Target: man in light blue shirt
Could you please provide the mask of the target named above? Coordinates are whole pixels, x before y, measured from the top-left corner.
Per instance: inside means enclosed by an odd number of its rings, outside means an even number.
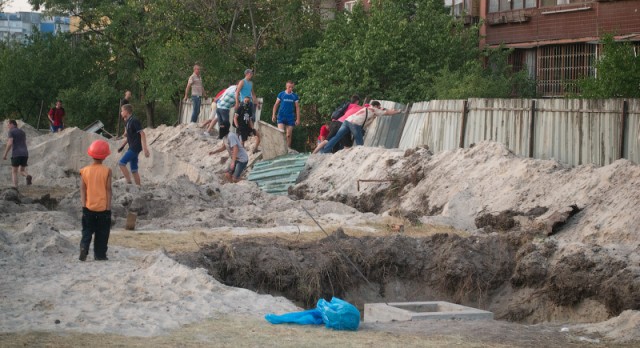
[[[245,97],[249,97],[252,105],[256,105],[257,99],[254,91],[252,78],[254,74],[252,69],[246,69],[244,73],[245,77],[244,79],[238,82],[237,87],[235,94],[235,109],[238,109]],[[255,108],[254,111],[254,116],[255,114]],[[255,118],[253,121],[255,122]]]

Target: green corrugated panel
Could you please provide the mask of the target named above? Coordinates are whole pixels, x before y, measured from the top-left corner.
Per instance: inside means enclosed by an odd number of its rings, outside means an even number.
[[[248,180],[255,182],[264,191],[273,194],[280,195],[284,195],[288,193],[288,188],[295,183],[300,173],[304,168],[309,154],[297,154],[295,155],[287,155],[266,161],[262,161],[255,163],[251,171],[248,176]]]

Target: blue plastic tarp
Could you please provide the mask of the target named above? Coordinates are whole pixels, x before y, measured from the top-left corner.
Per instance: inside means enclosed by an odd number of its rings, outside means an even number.
[[[349,330],[354,331],[358,329],[360,320],[360,312],[355,306],[339,298],[333,297],[330,302],[320,298],[317,304],[316,308],[299,312],[293,312],[280,315],[268,314],[264,318],[272,324],[280,324],[287,323],[303,325],[319,325],[323,324],[328,328],[336,330]]]

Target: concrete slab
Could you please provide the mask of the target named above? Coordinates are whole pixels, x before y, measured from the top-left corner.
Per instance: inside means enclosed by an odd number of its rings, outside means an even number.
[[[257,124],[259,125],[258,129],[261,136],[261,145],[263,159],[266,160],[272,159],[281,156],[286,155],[288,151],[285,132],[263,121],[258,121]]]
[[[403,321],[456,319],[467,320],[493,320],[493,313],[491,312],[442,301],[429,301],[427,302],[410,302],[388,303],[377,303],[365,304],[364,309],[364,322],[382,322]]]

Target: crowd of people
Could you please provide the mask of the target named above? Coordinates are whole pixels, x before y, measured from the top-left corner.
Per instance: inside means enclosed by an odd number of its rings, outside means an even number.
[[[258,153],[261,140],[260,132],[256,128],[256,109],[260,107],[260,103],[256,96],[253,81],[254,71],[248,68],[244,72],[244,78],[236,83],[232,83],[227,87],[219,91],[213,99],[215,106],[215,115],[201,124],[201,128],[207,128],[204,132],[205,136],[209,136],[214,126],[219,125],[219,137],[222,141],[221,147],[210,154],[220,153],[226,149],[231,160],[226,176],[228,180],[235,182],[239,180],[248,163],[248,153],[244,146],[249,137],[257,138],[252,153]],[[293,128],[300,124],[300,108],[298,95],[293,92],[295,85],[293,81],[286,81],[285,90],[279,93],[272,112],[272,120],[277,123],[279,129],[286,133],[287,143],[290,148],[292,138]],[[202,97],[206,97],[206,91],[202,85],[201,69],[200,65],[194,65],[192,74],[188,79],[184,97],[185,102],[191,90],[192,108],[191,123],[198,122]],[[230,131],[232,125],[236,129],[235,133]],[[234,115],[229,114],[233,107]]]
[[[369,104],[360,105],[360,97],[357,95],[352,95],[350,99],[350,103],[332,114],[332,121],[328,124],[324,124],[321,128],[317,146],[312,153],[334,153],[339,150],[352,147],[354,142],[356,146],[364,146],[364,129],[370,125],[376,117],[394,115],[402,112],[402,110],[392,110],[383,109],[379,101],[373,101]]]
[[[227,171],[226,179],[235,182],[239,180],[248,163],[248,152],[245,148],[245,144],[249,137],[255,137],[255,145],[250,153],[258,153],[261,140],[260,134],[256,127],[256,110],[260,105],[255,93],[253,79],[254,73],[252,69],[245,69],[244,78],[223,88],[214,96],[215,115],[201,125],[205,130],[204,135],[209,136],[214,126],[219,123],[218,137],[222,141],[220,149],[210,152],[214,154],[226,149],[232,160]],[[327,121],[321,128],[316,147],[312,153],[328,153],[364,144],[364,130],[378,116],[398,114],[401,110],[385,110],[377,100],[361,106],[359,95],[352,95],[350,100],[333,113],[331,121]],[[125,146],[130,145],[118,163],[125,181],[140,185],[140,176],[138,172],[138,157],[141,152],[149,158],[149,152],[144,131],[139,120],[133,116],[132,95],[128,89],[120,103],[121,107],[120,114],[125,124],[124,140],[118,152],[123,151]],[[294,127],[301,124],[300,98],[294,91],[295,83],[290,80],[285,83],[285,89],[278,94],[273,107],[271,120],[286,134],[287,146],[291,146]],[[31,176],[27,171],[28,151],[26,145],[26,136],[12,119],[9,123],[9,139],[5,152],[5,161],[10,149],[12,153],[11,159],[13,184],[17,187],[19,174],[26,177],[27,184],[31,184]],[[203,82],[200,65],[196,64],[188,79],[184,94],[184,101],[191,95],[192,109],[190,122],[198,123],[202,101],[207,95]],[[55,106],[48,111],[51,132],[61,132],[64,128],[65,111],[61,100],[56,100]],[[230,127],[236,128],[234,133]]]
[[[248,164],[249,154],[245,147],[245,143],[251,135],[257,138],[252,153],[259,152],[260,134],[256,128],[256,108],[260,106],[255,93],[253,82],[254,71],[246,68],[243,79],[219,91],[213,99],[216,104],[215,115],[201,125],[208,136],[215,125],[219,125],[218,137],[222,141],[220,147],[209,153],[213,155],[227,150],[230,160],[225,176],[229,182],[238,182]],[[86,152],[94,161],[80,170],[81,181],[80,186],[82,210],[82,235],[79,260],[85,261],[88,255],[90,244],[94,234],[94,260],[107,260],[107,246],[111,227],[112,171],[102,163],[110,154],[109,144],[103,140],[95,140]],[[364,129],[378,116],[398,114],[401,110],[385,110],[377,100],[361,106],[359,95],[353,95],[350,100],[332,115],[332,120],[322,125],[315,153],[327,153],[354,146],[361,146],[364,142]],[[117,163],[127,184],[141,185],[138,163],[140,152],[146,157],[150,156],[145,133],[140,121],[134,116],[131,92],[127,90],[120,104],[120,115],[124,123],[124,137],[118,152],[125,152]],[[287,80],[284,90],[278,94],[272,112],[272,119],[286,135],[287,146],[291,146],[293,129],[301,123],[299,97],[294,91],[295,83]],[[12,183],[17,189],[19,176],[25,177],[27,186],[32,184],[32,177],[27,170],[29,156],[25,132],[18,128],[16,120],[8,120],[8,139],[3,158],[5,161],[11,151]],[[199,65],[195,65],[186,85],[184,99],[191,95],[192,107],[191,122],[198,123],[202,100],[206,95]],[[64,130],[65,111],[60,99],[47,113],[49,119],[51,132],[55,133]],[[231,131],[232,124],[236,131]]]
[[[228,180],[237,181],[247,164],[248,158],[244,144],[250,136],[256,136],[256,144],[251,153],[258,152],[261,139],[260,134],[255,126],[256,119],[255,115],[257,101],[252,79],[254,72],[250,69],[246,69],[244,78],[235,84],[231,84],[226,88],[219,91],[212,100],[216,106],[216,114],[200,126],[206,129],[204,133],[207,137],[215,125],[219,124],[219,138],[223,141],[221,148],[210,153],[219,153],[226,148],[232,160],[228,173]],[[312,153],[324,153],[335,152],[341,149],[352,147],[354,143],[358,146],[364,145],[364,129],[369,126],[376,117],[381,116],[399,114],[401,110],[385,110],[378,101],[374,101],[369,104],[360,105],[360,97],[354,94],[339,115],[335,115],[330,123],[328,122],[321,127],[317,146]],[[294,91],[295,83],[290,80],[285,83],[285,90],[279,93],[274,104],[271,118],[286,135],[287,146],[291,147],[294,127],[300,125],[300,98]],[[200,111],[201,99],[207,96],[202,84],[201,67],[196,64],[193,69],[193,74],[189,77],[183,98],[187,101],[188,91],[191,90],[192,108],[191,122],[197,122]],[[231,125],[236,128],[237,136],[229,130]],[[233,117],[229,117],[231,107],[235,110]]]

